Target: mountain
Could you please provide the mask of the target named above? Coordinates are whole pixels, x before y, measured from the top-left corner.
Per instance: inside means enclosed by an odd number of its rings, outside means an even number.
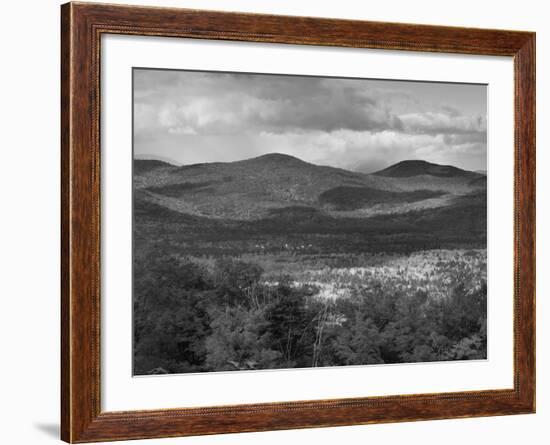
[[[140,175],[151,171],[160,168],[174,167],[174,166],[164,161],[159,160],[147,159],[140,159],[134,161],[134,175]]]
[[[463,170],[453,166],[436,164],[421,160],[405,160],[388,167],[373,174],[376,175],[390,177],[409,177],[425,175],[448,178],[455,177],[463,177],[474,178],[481,175],[479,173]]]
[[[171,158],[166,156],[147,154],[134,154],[134,159],[145,160],[156,160],[176,166],[180,166],[183,165],[179,162]]]
[[[165,165],[151,169],[149,165],[142,167],[143,160],[134,160],[134,184],[144,198],[177,211],[216,218],[244,219],[259,218],[267,214],[270,209],[291,206],[319,206],[319,196],[322,192],[341,186],[356,187],[396,188],[387,180],[331,167],[318,166],[290,156],[275,153],[241,161],[196,164],[177,167]]]
[[[477,191],[484,187],[480,175],[450,166],[443,166],[422,161],[403,161],[377,173],[369,175],[332,167],[315,165],[291,156],[277,153],[273,153],[241,161],[208,163],[176,166],[160,161],[134,159],[135,207],[142,209],[161,208],[185,215],[223,220],[256,220],[281,216],[285,211],[293,215],[327,215],[333,218],[362,218],[436,208],[452,205],[456,198]]]
[[[274,153],[242,161],[209,163],[178,166],[160,161],[134,159],[134,244],[148,255],[196,255],[208,257],[219,255],[264,254],[271,252],[300,253],[310,255],[358,252],[405,252],[430,249],[486,246],[486,176],[466,173],[441,176],[448,167],[426,163],[416,176],[389,176],[359,173],[331,167],[315,165],[291,156]]]
[[[487,179],[486,175],[482,175],[482,176],[470,180],[469,185],[475,187],[486,188],[487,186]]]

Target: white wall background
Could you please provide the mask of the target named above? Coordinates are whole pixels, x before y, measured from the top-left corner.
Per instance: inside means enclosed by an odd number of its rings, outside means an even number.
[[[0,310],[0,443],[41,445],[57,441],[59,406],[59,0],[27,0],[7,2],[2,6],[0,86],[0,200],[2,212],[0,219],[0,296],[3,304]],[[534,445],[548,443],[550,416],[550,358],[548,342],[550,338],[550,308],[546,297],[550,291],[550,275],[543,273],[550,267],[550,233],[543,228],[549,213],[550,176],[543,173],[550,163],[549,151],[550,131],[545,123],[550,120],[550,87],[548,83],[550,59],[550,15],[544,2],[535,0],[493,1],[465,0],[451,3],[432,0],[389,0],[377,2],[311,0],[181,0],[132,0],[140,4],[299,15],[322,16],[386,21],[531,30],[537,32],[538,198],[538,305],[538,388],[537,415],[424,422],[174,439],[153,440],[146,443],[221,445],[237,444],[326,443],[361,444],[365,443],[456,444],[489,442],[504,445],[526,441]]]

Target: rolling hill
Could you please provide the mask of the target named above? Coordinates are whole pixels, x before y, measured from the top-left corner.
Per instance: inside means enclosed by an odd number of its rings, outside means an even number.
[[[483,175],[449,166],[442,166],[421,161],[403,161],[374,174],[365,174],[332,167],[315,165],[287,155],[275,153],[237,162],[197,164],[182,166],[174,166],[162,161],[134,160],[134,184],[137,198],[180,213],[217,219],[256,220],[269,216],[273,210],[288,207],[307,207],[328,213],[333,217],[362,217],[450,205],[455,196],[467,195],[483,187]]]
[[[364,174],[331,167],[314,165],[293,157],[279,154],[271,154],[241,161],[176,166],[162,161],[134,160],[134,242],[145,252],[158,252],[161,248],[161,255],[172,254],[225,255],[289,251],[316,255],[328,253],[411,251],[435,248],[463,246],[484,247],[486,240],[486,177],[480,174],[428,163],[400,164],[387,168],[385,174]]]
[[[461,177],[474,178],[482,175],[475,172],[463,170],[453,166],[436,164],[421,160],[405,160],[374,173],[373,175],[393,177],[409,177],[425,175],[448,178]]]

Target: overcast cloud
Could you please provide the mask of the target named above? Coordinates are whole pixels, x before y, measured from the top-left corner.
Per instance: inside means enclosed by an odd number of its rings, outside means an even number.
[[[270,75],[219,73],[135,69],[134,74],[134,156],[172,160],[181,164],[239,160],[274,152],[289,154],[310,162],[367,172],[371,172],[406,159],[420,159],[475,170],[486,169],[487,118],[486,113],[486,87],[481,85],[452,84]]]

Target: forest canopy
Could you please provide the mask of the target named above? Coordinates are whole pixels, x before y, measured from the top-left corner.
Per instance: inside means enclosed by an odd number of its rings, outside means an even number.
[[[410,289],[406,286],[392,286],[390,290],[375,281],[355,286],[349,296],[337,298],[320,298],[314,285],[297,284],[287,275],[281,275],[275,280],[266,281],[261,265],[236,259],[220,258],[210,267],[192,260],[173,257],[142,257],[135,260],[134,279],[134,374],[175,373],[309,367],[438,361],[486,358],[486,327],[487,289],[484,281],[480,286],[470,287],[458,280],[448,295],[436,295],[421,289]]]

